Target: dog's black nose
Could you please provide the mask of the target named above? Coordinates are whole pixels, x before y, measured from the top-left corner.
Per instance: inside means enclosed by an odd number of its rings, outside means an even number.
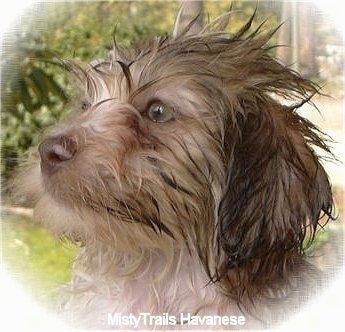
[[[58,136],[54,137],[51,137],[43,141],[39,146],[39,151],[41,158],[41,167],[43,171],[51,172],[56,170],[60,165],[72,159],[77,151],[77,145],[74,139],[69,136]]]

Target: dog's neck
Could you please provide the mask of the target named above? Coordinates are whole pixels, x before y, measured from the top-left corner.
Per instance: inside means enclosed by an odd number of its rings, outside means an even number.
[[[136,255],[121,254],[111,249],[107,250],[85,247],[80,254],[75,268],[70,291],[74,292],[75,296],[65,307],[67,314],[82,325],[79,327],[98,328],[109,328],[107,321],[108,314],[115,314],[139,316],[143,313],[160,316],[167,314],[176,317],[180,317],[181,313],[187,313],[198,316],[218,315],[225,316],[230,314],[238,317],[244,315],[236,303],[223,294],[216,284],[210,281],[199,259],[195,257],[186,249],[175,250],[173,255],[168,257],[155,251],[146,251]],[[261,323],[245,315],[247,328],[252,327],[262,327]],[[85,307],[80,307],[80,303],[86,303]]]
[[[138,284],[142,290],[142,285],[147,285],[144,290],[146,299],[150,289],[153,293],[158,292],[161,294],[156,294],[161,301],[163,293],[175,293],[176,297],[180,298],[185,293],[189,293],[193,291],[208,288],[209,280],[199,260],[191,255],[187,250],[181,249],[175,250],[168,255],[151,250],[131,254],[125,253],[120,253],[112,248],[93,248],[85,247],[79,256],[75,272],[75,278],[80,282],[80,278],[84,279],[84,283],[90,283],[90,289],[96,290],[97,286],[104,290],[104,284],[109,285],[123,283],[124,288],[131,288]],[[140,290],[134,290],[137,296],[139,297]],[[128,294],[129,289],[125,289],[123,293]]]
[[[100,324],[106,326],[106,316],[110,313],[121,313],[121,315],[128,315],[132,314],[137,316],[144,312],[153,315],[161,315],[166,314],[178,316],[183,312],[197,315],[218,313],[219,299],[215,302],[215,298],[219,296],[217,288],[211,285],[199,261],[183,250],[176,250],[174,256],[167,257],[154,251],[142,252],[134,257],[127,254],[119,254],[108,248],[108,250],[85,247],[79,256],[75,269],[70,289],[76,294],[76,304],[70,302],[67,308],[69,310],[74,309],[73,317],[83,317],[83,324],[88,327],[99,328]],[[82,302],[88,304],[83,308],[78,307],[80,296],[84,298]],[[103,317],[103,323],[99,321],[99,317]],[[217,302],[217,308],[212,304]]]
[[[71,286],[73,291],[88,299],[83,303],[88,303],[88,308],[84,308],[82,315],[85,317],[85,310],[91,313],[103,311],[103,317],[106,312],[139,315],[144,312],[149,312],[153,315],[160,315],[167,313],[178,316],[182,312],[198,315],[209,314],[225,314],[227,305],[218,305],[222,298],[217,287],[210,282],[199,260],[194,257],[186,250],[178,250],[170,257],[154,252],[146,252],[133,257],[108,251],[91,249],[86,247],[79,256]]]

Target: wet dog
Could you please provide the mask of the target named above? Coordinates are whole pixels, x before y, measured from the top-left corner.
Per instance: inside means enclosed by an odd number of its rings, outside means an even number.
[[[115,47],[107,60],[97,60],[86,66],[69,60],[64,64],[78,79],[84,92],[80,107],[70,119],[52,129],[40,145],[36,156],[20,180],[23,191],[34,196],[36,218],[46,225],[58,236],[66,236],[81,243],[83,248],[76,262],[70,287],[71,297],[64,309],[84,326],[109,328],[111,322],[119,328],[129,325],[129,317],[141,317],[140,327],[151,328],[187,326],[191,316],[180,316],[187,313],[196,317],[233,315],[232,325],[223,321],[216,327],[202,321],[204,328],[265,326],[284,317],[286,308],[300,304],[317,286],[319,278],[316,269],[306,262],[304,255],[305,244],[313,240],[321,215],[332,217],[333,203],[330,183],[315,148],[330,153],[322,132],[296,111],[318,91],[318,87],[274,59],[267,44],[272,34],[258,30],[249,32],[254,16],[233,36],[224,31],[229,13],[203,28],[199,34],[188,34],[188,27],[178,34],[160,37],[126,49]]]

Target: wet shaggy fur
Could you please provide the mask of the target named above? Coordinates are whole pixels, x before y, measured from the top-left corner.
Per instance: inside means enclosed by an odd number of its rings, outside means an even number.
[[[34,199],[36,218],[49,227],[56,236],[67,237],[82,244],[83,248],[75,264],[69,299],[63,308],[77,324],[88,327],[107,328],[107,313],[138,314],[146,311],[154,315],[189,313],[196,315],[243,315],[247,318],[244,328],[267,326],[283,318],[289,307],[293,309],[314,292],[319,280],[318,271],[304,259],[304,245],[312,240],[322,214],[332,218],[332,194],[328,178],[315,150],[329,151],[321,131],[296,111],[319,90],[316,86],[272,57],[267,43],[273,34],[250,29],[253,18],[234,35],[224,32],[228,13],[197,34],[188,35],[188,28],[177,35],[160,37],[125,50],[115,46],[108,60],[95,61],[86,66],[67,60],[65,66],[78,78],[85,93],[80,107],[70,119],[50,130],[39,147],[39,152],[20,178],[21,189]]]

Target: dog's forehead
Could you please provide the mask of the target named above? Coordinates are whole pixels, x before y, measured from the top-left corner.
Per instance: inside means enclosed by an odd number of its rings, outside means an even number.
[[[181,64],[177,59],[170,56],[167,53],[154,45],[148,44],[140,50],[135,47],[120,51],[116,49],[109,51],[109,60],[95,60],[89,63],[87,71],[85,88],[88,96],[94,101],[98,101],[110,98],[118,99],[124,101],[134,95],[137,97],[140,96],[150,95],[153,99],[157,93],[167,95],[168,90],[173,95],[173,91],[184,86],[187,79],[187,73],[185,69],[179,68]]]

